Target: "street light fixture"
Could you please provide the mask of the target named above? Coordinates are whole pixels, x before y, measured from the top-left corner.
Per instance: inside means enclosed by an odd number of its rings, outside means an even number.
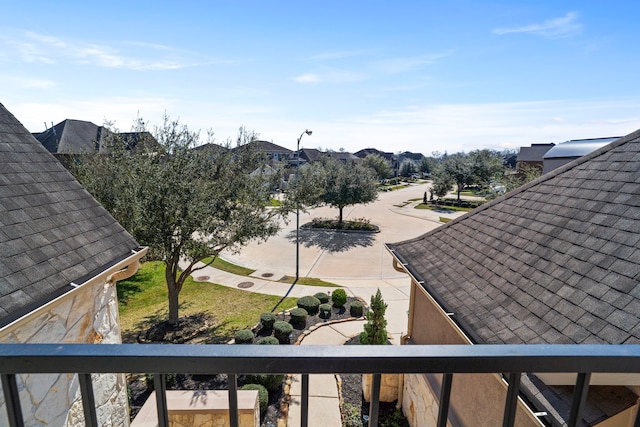
[[[295,279],[294,283],[297,283],[299,279],[299,230],[300,226],[299,221],[300,221],[299,208],[299,200],[296,200],[296,272]],[[311,130],[306,129],[300,136],[297,140],[297,153],[296,176],[296,187],[298,184],[299,177],[300,157],[300,142],[303,136],[306,134],[310,136],[312,134]]]

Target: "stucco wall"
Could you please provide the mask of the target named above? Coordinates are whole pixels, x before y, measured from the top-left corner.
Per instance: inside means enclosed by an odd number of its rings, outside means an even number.
[[[17,321],[0,330],[0,343],[86,343],[90,344],[105,343],[121,343],[116,288],[104,280],[88,285],[84,285],[64,295]],[[18,386],[25,425],[68,426],[85,426],[77,376],[68,374],[18,375]],[[105,426],[129,426],[129,421],[126,383],[124,375],[105,374],[93,376],[93,384],[99,424]],[[4,397],[0,394],[0,426],[6,425],[7,421]]]
[[[458,426],[501,425],[507,389],[506,383],[496,374],[455,374],[453,378],[451,394],[450,420],[455,420],[451,425]],[[453,344],[470,345],[469,341],[433,299],[419,286],[414,283],[411,295],[410,342],[414,344]],[[429,382],[426,375],[405,375],[403,394],[403,411],[413,427],[435,426],[438,412],[440,375],[432,375]],[[542,425],[520,401],[516,415],[516,425],[530,427]]]

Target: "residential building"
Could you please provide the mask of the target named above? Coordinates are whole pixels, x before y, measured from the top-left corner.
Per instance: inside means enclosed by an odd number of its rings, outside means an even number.
[[[553,147],[546,152],[543,157],[543,174],[551,171],[608,144],[621,137],[607,137],[605,138],[599,138],[572,140],[561,143]]]
[[[516,173],[521,173],[523,169],[530,168],[535,168],[542,171],[543,167],[543,156],[556,144],[552,143],[548,143],[546,144],[533,144],[529,147],[521,147],[516,158]]]
[[[412,282],[406,344],[638,344],[640,339],[640,132],[636,131],[552,171],[514,191],[420,237],[387,246],[394,257],[394,267],[409,274]],[[640,376],[593,373],[585,411],[576,425],[609,427],[637,425]],[[522,376],[521,398],[515,425],[567,425],[576,375],[533,373]],[[454,425],[500,425],[506,386],[503,376],[492,374],[454,375],[451,393],[450,422]],[[442,375],[405,375],[403,407],[413,426],[435,425]]]
[[[116,282],[137,272],[140,259],[146,252],[79,183],[47,149],[39,142],[0,103],[0,255],[0,343],[62,343],[113,344],[121,343],[116,287]],[[18,376],[17,383],[25,425],[73,426],[85,425],[78,376],[63,373],[45,375],[25,374]],[[102,374],[93,376],[100,425],[129,425],[126,379],[123,374]],[[0,424],[5,425],[7,410],[3,395],[0,395]],[[99,138],[99,134],[90,134],[96,130],[82,121],[77,128],[91,131],[83,135],[87,138]],[[58,129],[63,137],[57,141],[77,146],[64,137],[66,131]]]

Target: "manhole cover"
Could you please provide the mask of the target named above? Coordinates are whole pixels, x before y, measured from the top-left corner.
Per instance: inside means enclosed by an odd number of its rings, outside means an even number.
[[[273,277],[274,274],[272,273],[263,273],[261,276],[265,278],[268,278]]]
[[[242,289],[246,289],[251,287],[255,284],[253,282],[245,281],[247,282],[242,282],[237,285],[238,288]]]
[[[211,278],[208,276],[198,276],[194,279],[197,281],[207,281]]]

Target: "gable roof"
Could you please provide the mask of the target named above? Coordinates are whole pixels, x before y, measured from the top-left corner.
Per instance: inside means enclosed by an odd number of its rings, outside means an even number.
[[[305,160],[309,162],[314,162],[318,160],[323,153],[317,149],[301,148],[300,151],[300,158]]]
[[[71,154],[94,153],[99,151],[103,132],[107,132],[103,127],[98,126],[91,122],[71,119],[67,119],[41,133],[35,133],[34,136],[49,152],[56,154]]]
[[[139,245],[80,184],[19,122],[1,103],[0,106],[0,326],[5,325],[34,308],[69,290],[71,283],[81,284],[87,278],[129,256]]]
[[[384,158],[389,161],[392,161],[395,155],[391,152],[383,152],[374,148],[366,148],[364,149],[357,151],[359,152],[354,153],[354,155],[361,158],[365,158],[367,155],[371,154],[375,154],[380,156]]]
[[[455,313],[454,318],[474,340],[485,343],[640,343],[640,172],[640,130],[566,165],[448,224],[417,238],[387,246],[412,274],[449,311]]]
[[[273,143],[268,141],[260,140],[256,140],[246,144],[257,150],[268,153],[276,153],[289,154],[293,152],[286,148]],[[239,147],[235,147],[233,150],[237,149]]]
[[[543,162],[543,156],[556,144],[552,143],[546,144],[533,144],[529,147],[521,147],[518,153],[517,158],[517,162]]]

